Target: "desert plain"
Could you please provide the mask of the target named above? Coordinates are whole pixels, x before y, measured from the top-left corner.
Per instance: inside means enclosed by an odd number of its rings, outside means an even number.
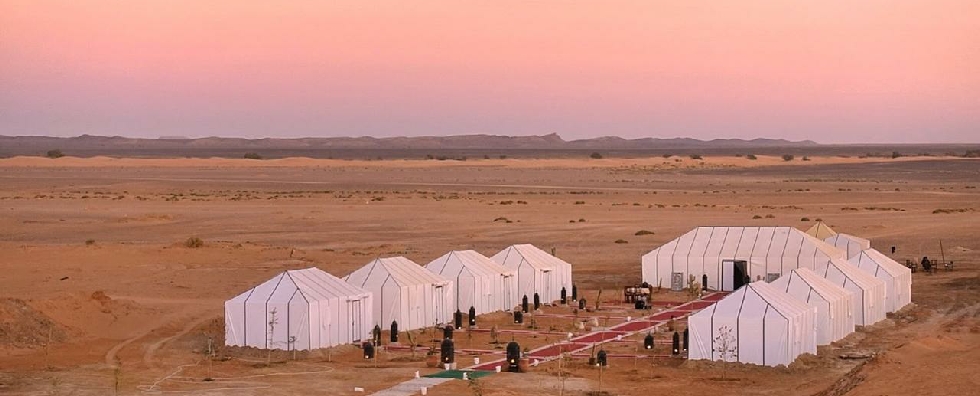
[[[340,277],[379,256],[396,255],[424,264],[453,249],[473,249],[489,256],[514,243],[532,243],[573,263],[575,285],[591,300],[601,289],[605,310],[622,316],[630,311],[619,302],[623,287],[640,282],[640,255],[700,225],[794,226],[805,230],[820,219],[837,230],[871,239],[873,246],[902,263],[926,256],[954,262],[954,270],[913,274],[912,306],[784,368],[697,362],[659,356],[613,359],[602,373],[578,357],[533,367],[529,373],[496,373],[475,382],[453,381],[428,390],[430,395],[558,395],[562,386],[567,395],[968,395],[980,387],[980,270],[980,160],[950,157],[856,158],[830,155],[784,161],[776,156],[707,156],[703,159],[656,156],[641,158],[480,159],[455,160],[203,159],[63,158],[19,157],[0,159],[0,394],[22,395],[191,394],[222,395],[369,394],[413,377],[414,371],[435,372],[408,351],[382,351],[376,361],[364,362],[357,347],[347,346],[296,354],[222,348],[224,301],[284,270],[315,266]],[[487,335],[475,334],[460,342],[489,349]],[[660,291],[654,301],[681,301],[686,296]],[[218,359],[205,359],[209,338],[216,343]],[[640,338],[611,347],[635,352]],[[480,320],[507,326],[503,312]],[[527,345],[543,345],[548,339],[517,339]],[[563,330],[567,323],[541,321],[541,325]],[[200,238],[203,246],[187,246],[189,238]],[[547,307],[546,312],[568,312],[567,307]],[[842,359],[848,353],[868,356],[860,359]]]

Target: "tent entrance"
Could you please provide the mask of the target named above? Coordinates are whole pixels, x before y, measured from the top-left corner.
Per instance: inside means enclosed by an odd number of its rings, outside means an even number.
[[[722,272],[721,276],[722,282],[722,291],[733,291],[738,289],[748,283],[749,277],[747,266],[747,261],[743,260],[722,260]]]
[[[351,333],[350,340],[353,342],[362,341],[365,334],[362,315],[363,311],[361,308],[361,300],[348,301],[349,308],[349,312],[351,323]]]

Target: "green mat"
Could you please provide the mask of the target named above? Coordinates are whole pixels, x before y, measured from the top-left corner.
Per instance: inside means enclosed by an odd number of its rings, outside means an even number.
[[[462,379],[463,373],[465,372],[469,378],[476,379],[490,375],[494,373],[493,371],[473,371],[451,370],[447,370],[428,375],[424,375],[424,377],[429,378],[447,378]]]

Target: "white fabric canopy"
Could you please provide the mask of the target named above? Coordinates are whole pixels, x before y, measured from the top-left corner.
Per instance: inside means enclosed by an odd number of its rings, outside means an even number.
[[[886,312],[894,312],[900,310],[911,302],[911,285],[912,281],[911,270],[874,249],[866,249],[856,256],[849,259],[848,261],[860,269],[885,282],[886,296]]]
[[[790,364],[800,355],[806,353],[816,354],[816,341],[815,322],[816,310],[763,282],[754,282],[742,287],[715,304],[691,316],[688,321],[690,341],[689,350],[689,360],[721,360],[725,357],[721,354],[725,329],[730,329],[730,339],[738,357],[727,357],[728,361],[773,366]]]
[[[809,228],[806,233],[820,240],[824,240],[837,234],[838,233],[821,221],[819,221]]]
[[[806,268],[798,268],[770,283],[773,288],[782,291],[816,309],[816,336],[818,345],[826,345],[843,338],[854,331],[855,327],[853,312],[853,293],[825,279],[821,276]]]
[[[450,252],[434,260],[425,266],[426,269],[451,281],[455,292],[454,300],[452,308],[465,313],[473,306],[478,315],[504,310],[511,310],[518,302],[515,272],[498,264],[492,260],[473,250],[450,251]]]
[[[231,346],[248,346],[263,349],[302,350],[322,348],[369,339],[372,326],[372,298],[369,292],[351,285],[317,268],[286,271],[255,287],[225,302],[225,344]]]
[[[550,302],[560,299],[561,289],[565,288],[567,295],[570,296],[572,287],[571,274],[572,270],[570,264],[530,244],[517,244],[504,249],[492,257],[494,261],[515,272],[517,281],[517,295],[521,298],[526,295],[532,302],[534,293],[538,293],[542,302]]]
[[[837,233],[836,235],[823,239],[828,243],[846,252],[848,259],[858,256],[863,250],[870,249],[871,247],[870,241],[866,239],[851,235],[842,233]]]
[[[450,322],[455,308],[452,282],[427,270],[409,259],[402,257],[377,258],[344,278],[349,283],[373,293],[373,317],[375,321],[371,326],[378,325],[383,329],[390,328],[392,321],[396,321],[400,331],[412,330]]]
[[[822,267],[815,268],[814,271],[832,283],[855,293],[853,303],[854,307],[853,312],[856,325],[865,326],[874,324],[886,317],[886,301],[885,282],[874,277],[845,260],[835,259],[828,262]]]
[[[751,280],[765,279],[772,280],[796,268],[823,268],[832,259],[847,259],[844,252],[795,228],[789,227],[699,227],[642,256],[642,280],[655,286],[670,287],[672,278],[677,276],[686,287],[689,275],[694,275],[700,283],[704,274],[708,277],[707,288],[714,290],[731,290],[744,281],[737,278],[734,260],[746,261],[745,275]]]

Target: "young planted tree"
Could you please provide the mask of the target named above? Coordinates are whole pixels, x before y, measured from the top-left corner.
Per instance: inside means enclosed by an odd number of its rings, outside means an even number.
[[[714,339],[714,347],[713,352],[719,356],[723,362],[733,362],[738,360],[738,349],[737,340],[729,326],[722,326],[718,332]],[[722,377],[723,379],[727,378],[728,365],[723,365]]]
[[[271,364],[272,347],[274,340],[274,329],[278,323],[277,310],[278,309],[274,308],[269,312],[268,333],[267,347],[268,349],[267,362],[267,366]]]

